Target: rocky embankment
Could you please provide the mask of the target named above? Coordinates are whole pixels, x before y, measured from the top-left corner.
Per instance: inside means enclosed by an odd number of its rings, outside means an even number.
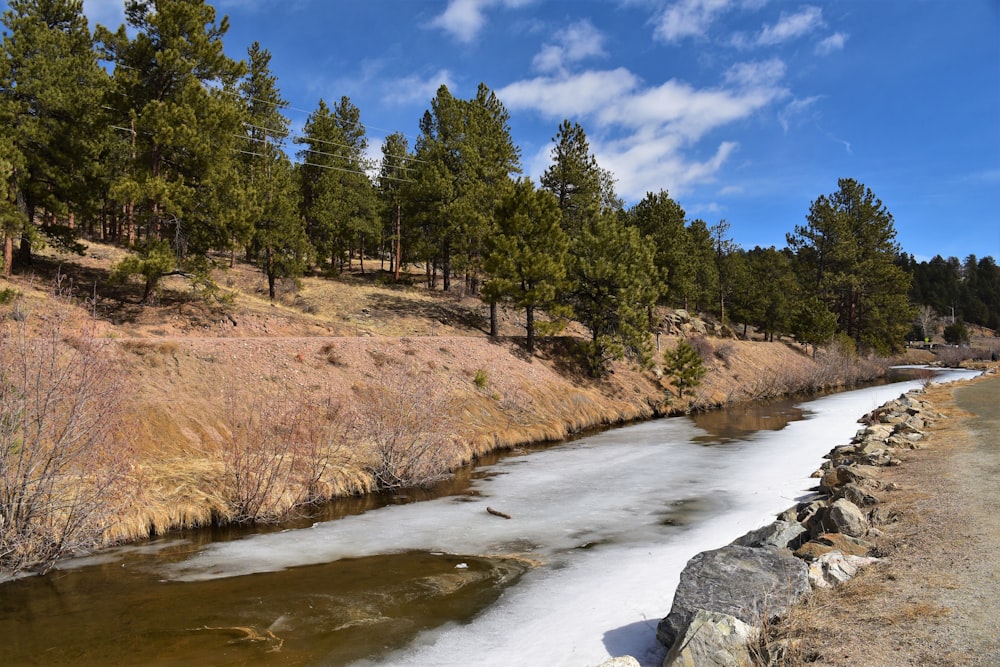
[[[943,417],[918,391],[910,391],[859,419],[864,426],[849,444],[835,448],[815,476],[820,482],[814,493],[779,515],[773,523],[744,535],[725,547],[693,556],[682,573],[670,613],[658,624],[657,637],[670,649],[663,666],[738,666],[773,663],[788,647],[783,641],[759,642],[759,631],[769,622],[783,615],[813,589],[833,587],[852,578],[861,567],[879,561],[871,539],[880,534],[878,526],[893,519],[880,509],[879,495],[893,489],[880,480],[883,467],[899,465],[901,451],[921,448],[927,427]]]

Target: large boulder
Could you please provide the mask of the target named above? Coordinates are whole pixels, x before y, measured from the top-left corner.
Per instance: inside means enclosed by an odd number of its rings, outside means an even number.
[[[752,667],[753,663],[750,654],[750,644],[758,635],[757,629],[732,616],[720,613],[699,610],[670,650],[663,663],[663,667]]]
[[[754,548],[735,545],[729,545],[718,549],[697,554],[687,564],[682,572],[670,613],[658,624],[657,635],[660,642],[670,647],[685,630],[699,610],[722,613],[735,617],[753,627],[759,627],[765,619],[780,616],[796,601],[810,590],[807,564],[787,552],[772,548]]]
[[[808,531],[797,521],[779,520],[760,528],[749,532],[734,541],[733,544],[748,547],[768,547],[796,549],[808,538]]]
[[[828,508],[821,513],[819,521],[814,525],[813,529],[823,532],[842,533],[854,537],[864,537],[868,533],[870,526],[865,513],[856,505],[845,498],[838,498]]]

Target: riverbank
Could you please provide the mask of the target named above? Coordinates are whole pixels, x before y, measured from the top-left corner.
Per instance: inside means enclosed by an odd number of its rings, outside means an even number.
[[[577,351],[585,333],[571,328],[560,337],[541,339],[536,356],[525,355],[516,312],[503,313],[500,337],[487,338],[478,327],[485,307],[477,298],[427,293],[424,289],[346,280],[339,284],[314,279],[273,305],[254,296],[254,274],[239,270],[225,278],[234,290],[225,309],[175,294],[158,305],[139,308],[98,298],[67,300],[53,297],[51,289],[31,281],[13,282],[17,298],[3,305],[8,339],[4,354],[21,354],[38,390],[52,390],[44,363],[76,363],[80,383],[60,389],[80,400],[105,437],[73,463],[88,471],[78,481],[92,491],[87,498],[99,542],[106,545],[199,525],[278,520],[298,505],[424,482],[490,451],[563,438],[586,429],[798,392],[855,384],[878,375],[885,367],[832,350],[817,353],[786,343],[751,342],[710,336],[700,322],[671,317],[674,334],[659,336],[657,361],[684,336],[695,344],[709,371],[694,395],[680,399],[658,366],[646,370],[618,361],[602,379],[589,378]],[[114,382],[82,381],[97,368]],[[45,341],[48,347],[24,353],[26,341]]]
[[[905,452],[900,465],[881,469],[881,486],[879,514],[886,519],[877,524],[877,534],[872,541],[880,562],[861,570],[855,578],[832,589],[816,591],[788,614],[773,631],[772,641],[786,639],[791,648],[777,664],[788,666],[821,665],[832,667],[892,667],[919,664],[955,666],[1000,664],[1000,597],[1000,525],[996,520],[1000,497],[996,476],[1000,466],[1000,375],[993,374],[959,386],[931,386],[923,398],[947,418],[938,421],[928,432],[923,447]]]

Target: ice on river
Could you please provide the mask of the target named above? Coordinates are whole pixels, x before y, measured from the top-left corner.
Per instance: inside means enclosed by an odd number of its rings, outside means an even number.
[[[188,581],[237,576],[353,557],[414,550],[469,554],[523,554],[542,563],[469,624],[447,626],[421,635],[409,648],[378,660],[378,665],[598,665],[610,656],[631,654],[645,665],[660,665],[664,653],[655,640],[655,625],[669,610],[681,569],[697,552],[722,546],[747,531],[770,522],[816,482],[809,477],[832,447],[847,443],[858,429],[857,417],[920,384],[909,382],[836,394],[808,402],[809,419],[723,445],[702,445],[691,440],[701,432],[687,419],[664,419],[608,431],[477,470],[487,475],[473,483],[478,496],[448,497],[425,502],[391,506],[302,529],[212,544],[190,558],[165,568],[163,578]],[[486,512],[487,505],[512,516],[509,521]],[[939,380],[971,376],[968,372],[952,371]]]

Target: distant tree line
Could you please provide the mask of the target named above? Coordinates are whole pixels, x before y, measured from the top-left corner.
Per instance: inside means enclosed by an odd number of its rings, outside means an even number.
[[[994,260],[916,263],[898,248],[892,215],[866,186],[848,178],[838,182],[838,191],[812,201],[805,223],[787,235],[787,247],[742,249],[732,240],[729,223],[691,219],[664,189],[627,208],[615,192],[615,177],[597,163],[581,125],[566,119],[553,137],[552,162],[536,184],[521,176],[520,148],[511,139],[508,111],[485,83],[467,100],[441,85],[423,116],[414,146],[399,131],[384,138],[378,163],[368,158],[369,139],[358,108],[347,98],[318,102],[299,135],[293,132],[267,49],[254,42],[241,62],[224,55],[222,40],[229,24],[202,0],[127,0],[125,26],[90,31],[79,0],[10,0],[2,19],[4,30],[0,69],[0,213],[5,275],[30,265],[33,251],[44,243],[81,252],[81,237],[116,243],[135,251],[113,269],[112,279],[142,278],[142,302],[152,297],[162,276],[178,272],[207,287],[210,269],[241,259],[260,268],[273,300],[278,284],[310,271],[330,275],[375,261],[398,280],[403,268],[421,267],[427,287],[451,290],[456,282],[490,304],[492,333],[496,333],[498,306],[523,308],[529,351],[540,334],[549,333],[571,318],[590,330],[587,352],[594,371],[623,354],[647,360],[656,304],[710,312],[746,333],[751,326],[770,338],[788,335],[816,345],[838,335],[858,346],[887,352],[900,348],[915,319],[913,304],[928,304],[944,315],[953,306],[966,321],[998,324],[998,275]]]

